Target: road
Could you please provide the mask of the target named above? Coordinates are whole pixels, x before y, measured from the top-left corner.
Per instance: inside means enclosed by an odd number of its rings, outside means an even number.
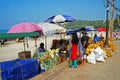
[[[107,58],[105,63],[103,62],[97,62],[96,64],[92,64],[86,63],[83,65],[78,66],[75,70],[75,68],[70,68],[68,67],[68,63],[66,62],[62,63],[58,65],[54,68],[45,72],[45,73],[39,75],[31,79],[34,80],[120,80],[120,48],[119,50],[120,46],[120,41],[114,41],[114,42],[116,45],[117,50],[115,54],[111,57],[109,57]]]

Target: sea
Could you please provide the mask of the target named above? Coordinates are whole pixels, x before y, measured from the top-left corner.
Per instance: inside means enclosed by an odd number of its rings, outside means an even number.
[[[0,33],[7,33],[8,31],[8,29],[3,29],[5,30],[0,30]]]

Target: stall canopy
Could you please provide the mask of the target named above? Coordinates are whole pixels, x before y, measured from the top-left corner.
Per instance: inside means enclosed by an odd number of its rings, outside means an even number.
[[[106,32],[106,28],[104,28],[100,27],[102,28],[97,28],[97,31],[100,32]]]
[[[38,26],[40,26],[42,28],[43,32],[44,35],[49,36],[55,33],[65,33],[66,31],[66,29],[56,24],[45,22],[41,22],[43,23],[39,23]]]
[[[28,32],[26,33],[4,33],[0,34],[0,39],[5,39],[14,38],[18,38],[31,37],[39,36],[40,34],[37,32]]]

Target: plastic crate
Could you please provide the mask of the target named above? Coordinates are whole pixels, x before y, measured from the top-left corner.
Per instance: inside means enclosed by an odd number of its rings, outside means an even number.
[[[29,79],[33,77],[38,74],[39,74],[39,68],[37,60],[38,59],[32,58],[24,60],[22,60],[18,59],[9,61],[1,62],[0,64],[1,76],[2,80],[24,80]]]

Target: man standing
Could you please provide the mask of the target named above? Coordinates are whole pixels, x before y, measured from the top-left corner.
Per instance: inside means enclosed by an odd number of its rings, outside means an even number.
[[[81,28],[80,32],[82,33],[81,41],[83,49],[83,64],[86,58],[86,50],[88,46],[89,37],[87,35],[86,29],[85,28]]]

